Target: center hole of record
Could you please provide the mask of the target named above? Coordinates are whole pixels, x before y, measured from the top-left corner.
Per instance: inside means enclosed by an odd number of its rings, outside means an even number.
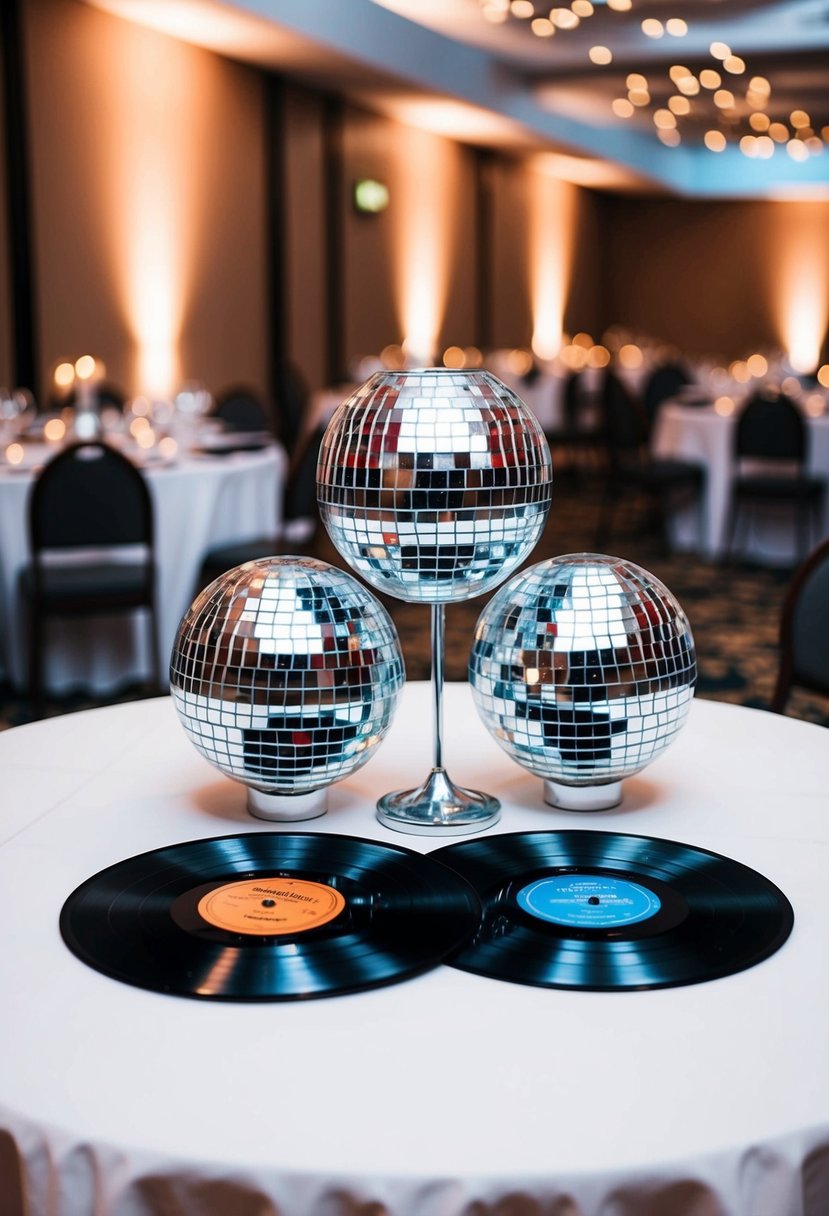
[[[630,879],[598,872],[568,872],[541,877],[521,888],[516,895],[517,904],[526,912],[541,921],[570,927],[599,929],[620,927],[639,923],[657,915],[663,903],[654,891]]]
[[[267,908],[271,908],[276,906],[276,901],[271,899],[267,899],[261,901],[263,907]]]

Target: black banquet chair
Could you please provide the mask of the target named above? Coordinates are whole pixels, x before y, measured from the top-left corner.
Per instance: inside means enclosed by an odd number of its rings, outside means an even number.
[[[560,427],[546,430],[546,438],[551,449],[559,449],[566,457],[568,470],[577,471],[581,454],[589,455],[594,463],[599,452],[600,442],[599,429],[592,400],[585,387],[584,374],[577,370],[570,370],[563,380],[561,394],[562,406]]]
[[[789,586],[781,613],[779,641],[779,661],[776,682],[770,705],[771,711],[784,713],[793,687],[829,697],[829,537],[814,549],[796,571]]]
[[[319,521],[316,494],[316,465],[324,427],[309,425],[307,414],[310,394],[303,378],[292,365],[286,364],[278,370],[276,381],[276,431],[288,455],[288,471],[282,501],[282,518],[279,527],[273,520],[273,526],[257,538],[221,546],[210,550],[204,555],[198,577],[197,592],[227,571],[247,562],[273,556],[306,552],[314,547],[314,537]]]
[[[255,433],[272,432],[273,422],[269,406],[259,393],[245,385],[234,385],[224,389],[216,395],[211,415],[221,420],[226,431],[240,433]]]
[[[47,618],[82,617],[145,610],[149,634],[153,687],[161,688],[155,593],[154,527],[152,501],[141,471],[124,455],[101,441],[75,442],[46,463],[33,483],[28,514],[30,561],[21,574],[21,589],[28,612],[29,638],[29,691],[36,716],[42,713],[43,689],[42,655]],[[116,561],[111,553],[97,551],[124,547]]]
[[[671,511],[686,502],[697,502],[701,513],[705,471],[701,465],[680,459],[653,457],[649,450],[649,427],[643,407],[614,372],[607,370],[601,392],[601,421],[606,461],[605,482],[600,500],[595,542],[597,550],[605,549],[609,541],[618,505],[625,498],[638,493],[646,498],[654,511],[666,551],[668,547],[668,522]],[[703,521],[700,517],[699,535],[703,535]]]
[[[653,428],[660,408],[663,403],[675,397],[685,388],[693,383],[693,376],[681,362],[673,361],[658,365],[649,374],[642,389],[642,401],[648,421],[649,427]]]
[[[819,524],[825,490],[825,480],[808,472],[808,437],[806,423],[797,405],[783,393],[764,388],[752,395],[743,407],[736,424],[733,449],[734,471],[732,476],[728,528],[728,556],[733,552],[741,525],[750,520],[751,512],[764,506],[785,506],[791,511],[796,530],[798,560],[804,559],[813,543]]]

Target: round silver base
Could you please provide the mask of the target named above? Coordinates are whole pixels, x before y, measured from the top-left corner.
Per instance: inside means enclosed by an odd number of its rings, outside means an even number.
[[[326,813],[328,788],[324,787],[309,793],[295,795],[271,793],[248,787],[247,808],[251,815],[261,819],[286,822],[302,820],[318,817]]]
[[[391,829],[405,833],[431,835],[471,834],[485,829],[496,823],[500,817],[500,802],[487,794],[454,786],[443,768],[433,768],[425,784],[414,790],[393,792],[382,797],[377,804],[377,819]]]
[[[546,779],[544,783],[544,802],[557,808],[575,811],[595,811],[609,809],[620,804],[622,797],[622,781],[614,781],[603,785],[585,786],[573,786],[565,785]]]

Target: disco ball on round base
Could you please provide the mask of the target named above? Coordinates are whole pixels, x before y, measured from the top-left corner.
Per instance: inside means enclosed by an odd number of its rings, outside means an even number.
[[[388,794],[378,802],[378,816],[386,826],[415,833],[475,832],[496,822],[501,810],[497,798],[453,786],[441,764],[440,707],[443,673],[444,603],[468,599],[494,588],[522,562],[540,538],[549,510],[552,488],[552,467],[548,445],[538,420],[514,392],[488,372],[427,368],[409,371],[376,373],[337,408],[323,437],[317,471],[317,496],[322,519],[339,553],[372,586],[401,600],[432,604],[433,682],[436,694],[435,762],[430,776],[419,789]]]
[[[544,798],[550,805],[584,811],[607,809],[621,801],[623,779],[643,769],[673,741],[686,719],[697,683],[695,650],[689,623],[676,598],[659,580],[639,566],[616,557],[585,553],[553,558],[522,571],[496,593],[478,618],[468,672],[474,703],[491,735],[518,764],[544,779]]]
[[[224,774],[248,786],[248,811],[261,819],[290,821],[316,817],[327,810],[327,787],[364,765],[387,732],[404,680],[403,657],[393,622],[378,600],[350,574],[321,561],[303,557],[272,557],[247,563],[223,574],[198,595],[179,626],[171,657],[170,676],[172,698],[183,728],[198,751]]]

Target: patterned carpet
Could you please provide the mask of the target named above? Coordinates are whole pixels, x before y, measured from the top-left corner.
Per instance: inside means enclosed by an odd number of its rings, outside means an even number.
[[[664,555],[658,532],[649,527],[642,502],[631,502],[619,514],[611,543],[604,548],[612,554],[636,562],[662,580],[678,598],[689,618],[696,644],[699,673],[697,696],[767,709],[774,684],[778,661],[777,638],[780,609],[792,571],[733,564],[727,567],[698,560],[691,555]],[[592,551],[598,500],[598,484],[588,476],[572,477],[562,473],[556,480],[553,505],[544,534],[526,564],[564,553]],[[426,605],[413,605],[382,598],[396,624],[402,643],[408,679],[430,678],[430,608]],[[446,607],[446,680],[464,680],[476,620],[488,596]],[[829,700],[799,692],[792,694],[787,714],[829,727]],[[110,700],[94,700],[80,694],[53,701],[46,711],[51,715],[146,696],[149,690],[137,686]],[[0,684],[0,729],[31,721],[31,709],[26,700]],[[321,529],[314,540],[300,549],[341,567],[345,564]]]

